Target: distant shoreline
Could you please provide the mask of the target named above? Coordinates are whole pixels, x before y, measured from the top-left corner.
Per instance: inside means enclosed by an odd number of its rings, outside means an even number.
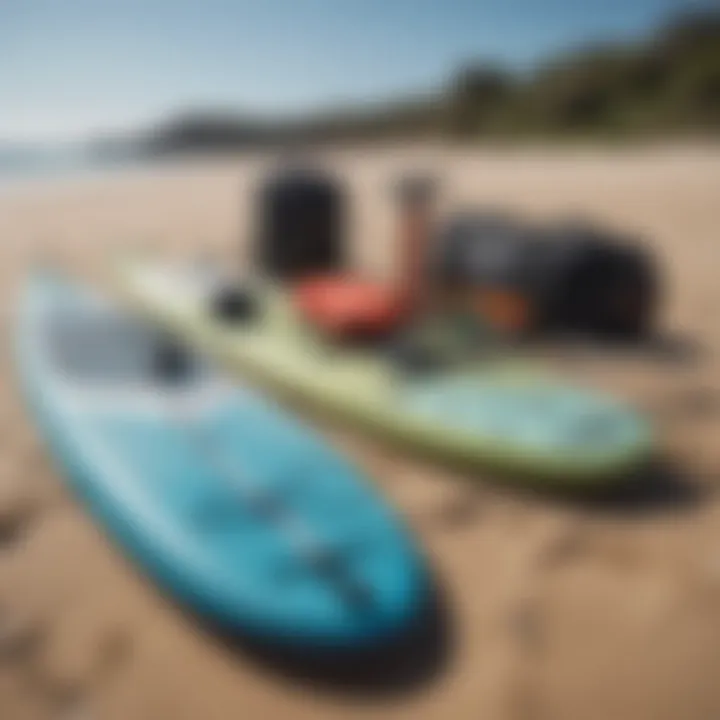
[[[443,173],[443,166],[448,158],[470,155],[492,162],[514,158],[552,163],[558,160],[577,162],[578,166],[600,160],[624,165],[628,160],[645,156],[691,158],[701,161],[715,159],[720,151],[720,138],[691,138],[683,140],[676,138],[649,138],[632,142],[569,141],[531,141],[520,143],[476,142],[466,144],[446,141],[389,141],[328,143],[311,148],[303,157],[320,164],[379,152],[391,155],[407,155],[410,165],[417,164],[418,158],[434,172]],[[52,191],[86,187],[89,183],[103,184],[176,173],[194,172],[225,166],[230,170],[247,161],[273,164],[283,159],[284,150],[268,148],[221,152],[187,152],[163,156],[111,161],[95,159],[79,159],[75,163],[52,164],[14,171],[0,167],[0,198],[17,195],[25,197]],[[435,168],[435,158],[440,164]]]
[[[56,162],[51,159],[47,163],[38,158],[26,167],[19,163],[13,167],[5,167],[0,161],[0,193],[26,189],[32,189],[49,185],[53,186],[77,180],[82,181],[144,170],[166,164],[159,160],[147,159],[137,159],[117,161],[98,160],[79,154],[68,157],[61,162]]]

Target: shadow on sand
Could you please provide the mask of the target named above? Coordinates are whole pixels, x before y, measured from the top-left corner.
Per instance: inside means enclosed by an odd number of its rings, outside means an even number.
[[[676,366],[694,366],[704,359],[708,350],[697,340],[688,336],[677,333],[665,333],[650,337],[638,346],[639,354],[645,358]]]
[[[193,618],[207,634],[227,652],[291,682],[299,682],[323,692],[366,699],[389,699],[410,694],[426,687],[441,675],[452,657],[454,646],[454,633],[445,594],[437,580],[433,577],[429,599],[413,624],[404,634],[387,643],[358,651],[318,651],[290,649],[227,631],[196,617]]]
[[[666,459],[658,459],[622,483],[591,493],[580,501],[583,506],[590,510],[603,511],[636,515],[641,514],[680,512],[693,509],[704,500],[707,491],[679,468]]]
[[[588,512],[638,516],[679,513],[692,510],[704,501],[707,490],[668,460],[664,458],[657,458],[631,475],[608,484],[580,492],[568,490],[554,490],[545,492],[528,488],[527,495],[548,503],[560,503]]]
[[[480,479],[470,473],[458,475],[458,481],[464,486],[452,503],[438,509],[434,516],[438,522],[432,523],[444,529],[460,529],[474,524],[485,514],[480,508],[486,507],[489,497],[505,497],[528,502],[540,506],[563,506],[588,513],[639,517],[676,514],[691,511],[704,502],[712,491],[663,457],[654,460],[633,474],[593,488],[566,488],[503,482],[497,478],[487,477]]]
[[[679,368],[696,366],[707,356],[707,348],[694,338],[678,333],[665,332],[647,336],[641,339],[604,338],[600,339],[586,336],[567,336],[555,339],[547,348],[551,353],[567,357],[579,357],[588,356],[600,358],[604,360],[634,360],[653,364]]]

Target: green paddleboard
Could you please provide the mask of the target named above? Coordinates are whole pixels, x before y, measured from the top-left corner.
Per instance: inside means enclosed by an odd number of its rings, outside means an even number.
[[[496,362],[452,363],[427,373],[406,372],[389,353],[331,347],[319,340],[299,319],[284,292],[266,285],[256,288],[260,311],[251,321],[230,323],[214,316],[211,300],[218,278],[196,268],[171,266],[148,259],[120,262],[117,275],[121,293],[149,317],[170,328],[232,369],[275,392],[289,396],[384,438],[444,462],[496,471],[506,477],[537,484],[585,487],[621,479],[649,458],[652,448],[652,433],[645,419],[619,401],[534,374],[522,373]]]

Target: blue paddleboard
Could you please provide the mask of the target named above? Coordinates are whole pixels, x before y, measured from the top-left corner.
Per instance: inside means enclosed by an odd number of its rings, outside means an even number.
[[[216,623],[258,639],[289,646],[352,649],[382,643],[413,625],[427,597],[427,569],[405,528],[354,467],[328,448],[319,438],[255,391],[232,383],[149,326],[80,287],[52,275],[38,275],[29,281],[18,319],[17,344],[21,377],[36,420],[71,484],[109,534],[171,595]]]

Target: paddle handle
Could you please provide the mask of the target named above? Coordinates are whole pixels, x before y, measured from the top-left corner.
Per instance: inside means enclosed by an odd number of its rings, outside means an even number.
[[[430,292],[427,262],[432,236],[436,184],[435,179],[427,175],[408,175],[400,179],[396,186],[400,264],[398,283],[401,296],[411,315],[422,313],[427,303]]]

